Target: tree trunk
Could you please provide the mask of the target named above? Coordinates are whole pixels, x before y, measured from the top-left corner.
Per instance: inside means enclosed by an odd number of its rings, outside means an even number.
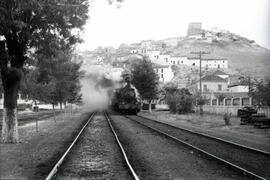
[[[4,74],[3,72],[2,75],[2,79],[4,91],[4,108],[2,126],[2,141],[5,143],[18,143],[19,141],[18,130],[17,109],[17,97],[19,88],[20,80],[17,69],[9,69],[9,71]]]
[[[55,111],[55,107],[54,103],[52,104],[53,108],[53,112],[54,122],[56,123]]]
[[[152,113],[151,103],[151,99],[149,102],[149,113]]]
[[[7,143],[17,143],[19,142],[18,129],[17,112],[17,108],[9,109],[11,108],[4,108],[3,114],[2,129],[2,142]]]

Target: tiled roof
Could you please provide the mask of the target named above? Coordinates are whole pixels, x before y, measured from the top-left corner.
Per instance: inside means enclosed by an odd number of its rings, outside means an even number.
[[[203,76],[201,80],[205,82],[226,82],[228,81],[218,76],[214,75],[205,75],[204,78]]]

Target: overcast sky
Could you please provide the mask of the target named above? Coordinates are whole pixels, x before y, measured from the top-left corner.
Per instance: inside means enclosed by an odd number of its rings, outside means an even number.
[[[270,49],[270,0],[126,0],[121,4],[121,8],[117,8],[117,4],[109,5],[107,0],[94,0],[91,4],[89,12],[90,18],[85,27],[85,31],[83,35],[84,43],[78,46],[78,49],[85,50],[92,50],[98,46],[112,46],[117,47],[122,43],[134,43],[149,39],[157,40],[172,37],[176,37],[185,36],[187,32],[187,27],[190,22],[202,22],[202,29],[209,29],[213,27],[228,30],[234,33],[255,41],[262,46]]]

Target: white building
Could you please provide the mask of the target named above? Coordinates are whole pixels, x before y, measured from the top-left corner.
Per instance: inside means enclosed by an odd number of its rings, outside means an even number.
[[[150,50],[149,52],[149,49],[146,53],[146,57],[147,55],[151,61],[153,61],[159,59],[160,53],[161,55],[160,51],[156,50]]]
[[[184,65],[188,65],[189,63],[188,58],[185,56],[174,56],[170,58],[170,64],[173,65],[180,65],[180,64]]]
[[[174,75],[173,71],[172,70],[170,65],[157,65],[154,67],[158,75],[159,79],[159,81],[164,83],[167,82],[171,81],[173,79]]]
[[[228,68],[228,60],[224,58],[204,58],[203,60],[202,58],[201,66],[207,68]],[[200,66],[200,59],[197,57],[188,57],[189,63],[188,61],[187,65],[192,66]]]

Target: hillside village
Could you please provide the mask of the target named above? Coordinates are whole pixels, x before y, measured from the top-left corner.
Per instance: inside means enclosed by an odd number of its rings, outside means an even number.
[[[207,101],[207,104],[212,107],[215,106],[233,106],[237,107],[245,105],[251,105],[252,101],[248,94],[249,90],[248,77],[243,76],[244,73],[237,71],[230,65],[230,60],[225,56],[218,56],[207,47],[216,43],[234,42],[238,42],[242,41],[251,46],[257,47],[258,46],[253,40],[249,40],[229,32],[229,31],[216,28],[209,30],[202,29],[201,23],[190,23],[188,26],[187,35],[183,37],[168,38],[163,40],[153,41],[155,40],[143,40],[139,43],[133,43],[129,45],[121,44],[117,50],[112,47],[100,47],[92,51],[78,52],[75,57],[76,60],[83,61],[83,66],[86,67],[93,65],[102,66],[109,64],[113,67],[110,71],[112,76],[114,76],[124,69],[128,67],[131,62],[146,57],[152,62],[158,75],[161,86],[169,82],[177,84],[179,88],[187,88],[194,94],[198,93],[199,89],[199,75],[200,59],[198,51],[204,51],[208,53],[201,55],[202,81],[202,92],[204,97]],[[198,48],[190,46],[190,42],[195,42],[199,44]],[[219,110],[215,108],[210,108],[209,111],[217,112]]]
[[[199,77],[200,59],[198,51],[204,51],[208,54],[202,54],[201,58],[202,78],[202,93],[209,106],[228,106],[230,105],[238,107],[244,105],[250,105],[252,102],[248,94],[249,88],[247,78],[240,72],[235,70],[235,65],[231,65],[231,59],[225,56],[218,56],[212,49],[206,48],[216,43],[235,42],[244,42],[250,46],[258,47],[255,42],[231,33],[229,31],[216,28],[209,30],[204,30],[201,23],[189,23],[187,31],[187,35],[183,37],[174,37],[156,41],[152,40],[143,40],[139,43],[133,43],[129,45],[122,44],[116,49],[112,47],[99,47],[92,51],[78,51],[74,56],[74,61],[83,62],[82,69],[90,72],[93,66],[107,68],[107,75],[114,79],[119,79],[122,71],[127,68],[134,61],[146,57],[152,62],[158,75],[161,86],[167,83],[174,83],[180,88],[187,88],[194,94],[198,93],[199,89]],[[219,110],[211,108],[210,111],[216,112]],[[194,42],[197,43],[195,47],[193,46]]]

